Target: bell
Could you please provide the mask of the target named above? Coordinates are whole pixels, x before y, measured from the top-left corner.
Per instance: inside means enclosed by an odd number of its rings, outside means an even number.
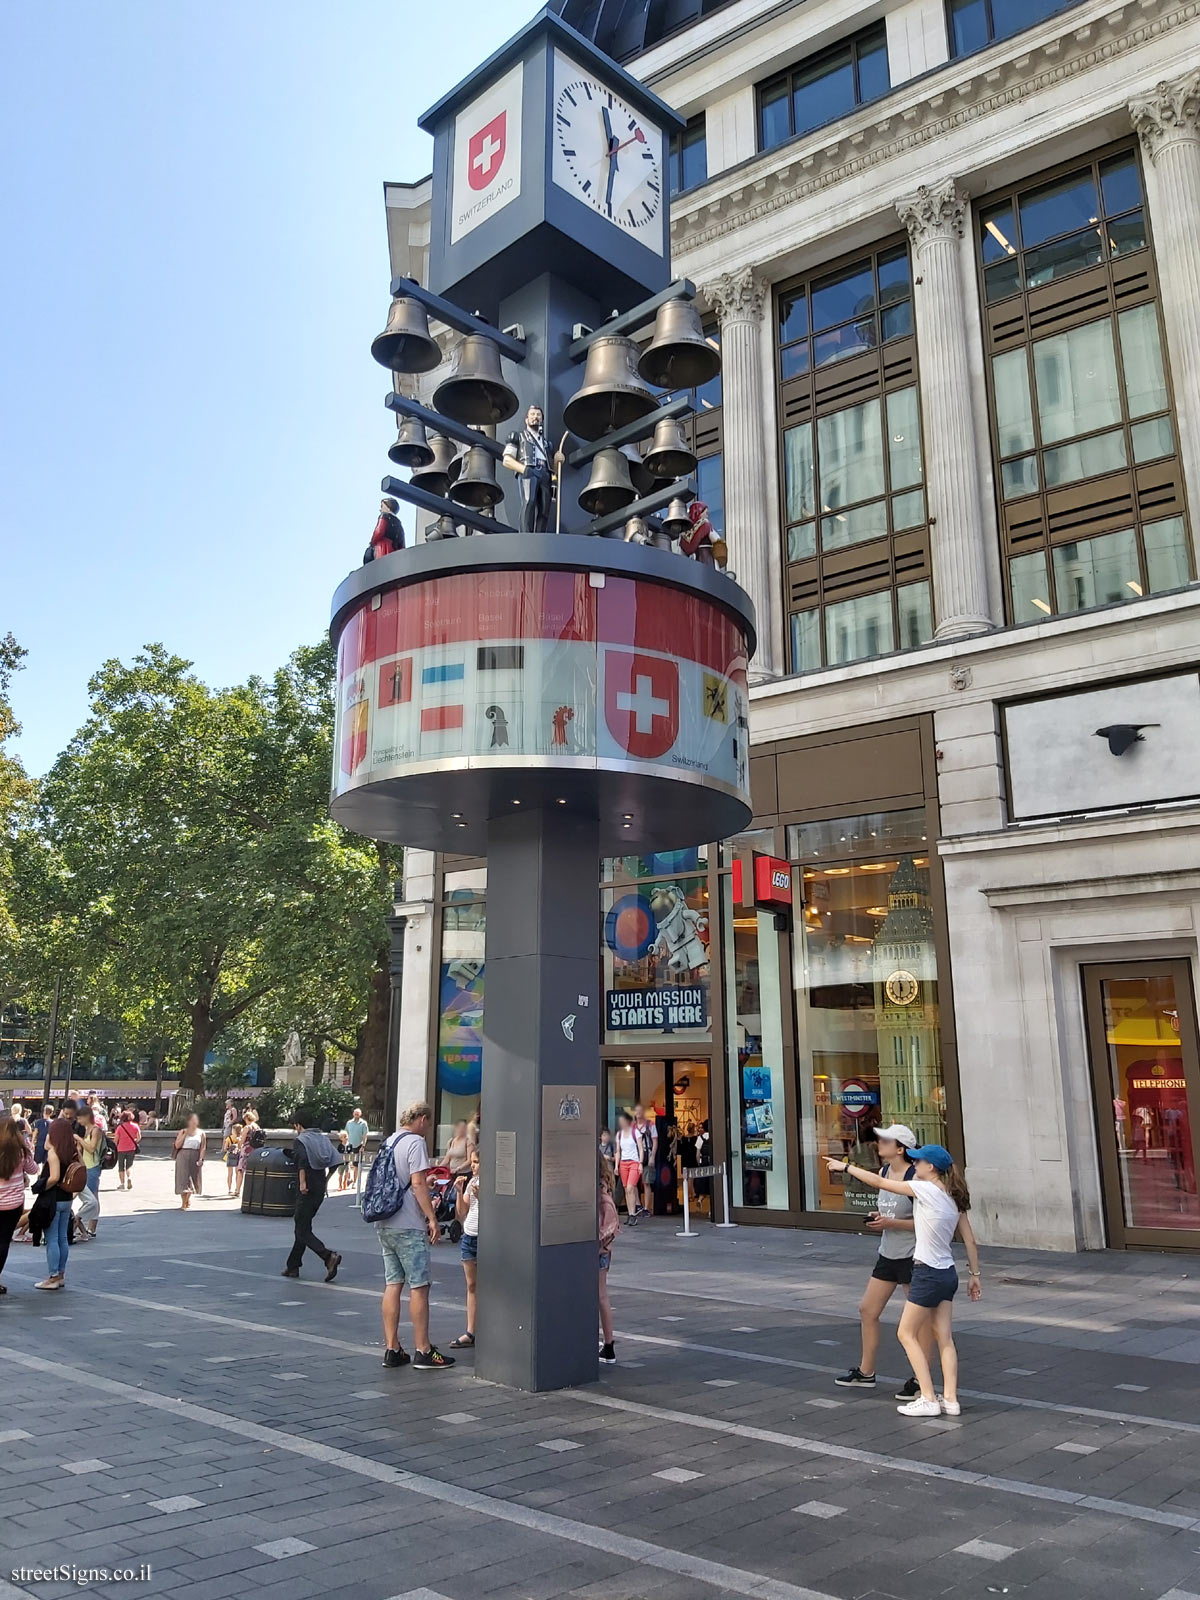
[[[499,347],[483,334],[470,334],[464,338],[457,351],[452,372],[438,386],[433,395],[433,406],[448,417],[465,424],[478,426],[502,422],[516,414],[519,402],[517,394],[503,378]]]
[[[672,299],[658,309],[652,341],[641,353],[638,363],[639,374],[650,384],[663,389],[688,389],[707,383],[720,371],[720,355],[704,334],[698,310],[691,301]]]
[[[397,465],[411,469],[426,467],[434,461],[434,453],[427,441],[425,429],[422,423],[413,419],[404,419],[399,424],[397,438],[388,451],[388,458]]]
[[[665,523],[651,524],[651,529],[649,542],[652,547],[669,550],[673,549],[673,540],[666,528]]]
[[[633,517],[626,522],[624,529],[624,540],[628,542],[645,545],[652,542],[651,530],[647,522],[641,517]]]
[[[689,531],[691,525],[686,502],[679,497],[671,501],[662,519],[662,528],[672,538],[680,538]]]
[[[652,493],[659,485],[647,467],[636,445],[629,444],[620,447],[621,453],[627,460],[632,484],[639,497]]]
[[[413,470],[411,480],[413,485],[440,497],[445,497],[449,486],[449,471],[454,459],[454,447],[447,438],[439,434],[430,434],[427,439],[432,452],[432,461],[427,465]]]
[[[392,301],[385,330],[373,340],[370,352],[379,363],[395,372],[410,373],[425,373],[437,367],[442,359],[440,348],[429,332],[427,317],[422,304],[410,298],[399,296]]]
[[[454,454],[447,469],[447,495],[460,478],[468,451],[466,447],[453,444]]]
[[[646,467],[655,479],[668,481],[689,476],[697,470],[697,458],[688,446],[681,422],[674,418],[667,418],[657,424],[651,446],[644,459]]]
[[[425,542],[432,542],[436,540],[459,537],[457,525],[449,514],[439,517],[427,531],[425,537]]]
[[[638,498],[630,476],[628,460],[619,450],[603,449],[594,457],[588,483],[577,499],[581,508],[593,516],[598,517],[622,509]]]
[[[635,422],[657,408],[659,401],[638,375],[636,368],[636,345],[629,338],[610,336],[595,340],[588,349],[582,387],[567,401],[563,414],[565,426],[582,439],[594,440],[611,431]]]
[[[456,502],[477,509],[491,508],[503,500],[503,490],[497,482],[495,457],[483,447],[475,446],[468,449],[461,458],[462,466],[449,491],[449,497]]]

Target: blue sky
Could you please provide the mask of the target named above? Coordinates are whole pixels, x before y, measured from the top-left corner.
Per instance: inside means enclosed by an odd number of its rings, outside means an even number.
[[[425,175],[432,149],[414,119],[535,12],[528,0],[5,0],[0,6],[0,327],[0,632],[11,629],[30,653],[13,695],[24,729],[17,747],[31,772],[42,773],[86,716],[88,678],[103,660],[160,640],[215,684],[271,671],[296,645],[321,635],[334,586],[360,558],[374,522],[392,429],[381,402],[389,381],[368,351],[386,316],[388,273],[382,183]]]

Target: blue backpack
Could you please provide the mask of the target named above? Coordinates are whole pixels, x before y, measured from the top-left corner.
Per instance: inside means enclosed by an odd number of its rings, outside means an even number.
[[[405,1129],[387,1141],[370,1167],[365,1184],[361,1208],[362,1219],[372,1223],[388,1219],[400,1210],[411,1183],[402,1183],[393,1158],[398,1141],[405,1136]]]

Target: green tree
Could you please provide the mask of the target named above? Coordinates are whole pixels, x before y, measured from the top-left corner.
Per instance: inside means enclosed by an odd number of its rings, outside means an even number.
[[[22,987],[20,960],[20,926],[17,908],[16,858],[20,831],[27,817],[35,789],[21,763],[6,747],[21,728],[12,710],[10,691],[12,677],[20,669],[26,652],[10,632],[0,636],[0,1004],[10,998]]]
[[[61,865],[55,881],[54,912],[72,927],[78,963],[125,997],[122,1010],[151,1021],[157,1038],[181,1040],[183,1089],[202,1091],[204,1057],[219,1038],[268,1003],[282,1017],[323,986],[336,996],[308,1006],[332,1018],[348,1015],[355,995],[363,1018],[390,900],[391,874],[385,851],[342,830],[327,817],[332,730],[332,654],[327,644],[299,650],[268,684],[258,679],[230,689],[209,689],[190,671],[190,663],[153,644],[129,664],[109,660],[90,682],[91,714],[43,783],[38,812],[41,847]]]

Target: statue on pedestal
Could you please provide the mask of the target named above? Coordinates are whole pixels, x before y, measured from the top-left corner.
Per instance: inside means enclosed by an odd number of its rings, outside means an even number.
[[[519,475],[522,504],[521,531],[542,533],[550,531],[552,506],[554,495],[554,475],[551,451],[544,432],[544,415],[541,407],[534,404],[527,409],[523,429],[512,434],[505,446],[502,461],[503,466]]]
[[[364,564],[404,548],[404,533],[402,524],[398,515],[399,507],[398,501],[391,497],[384,497],[381,503],[380,514],[363,559]]]

